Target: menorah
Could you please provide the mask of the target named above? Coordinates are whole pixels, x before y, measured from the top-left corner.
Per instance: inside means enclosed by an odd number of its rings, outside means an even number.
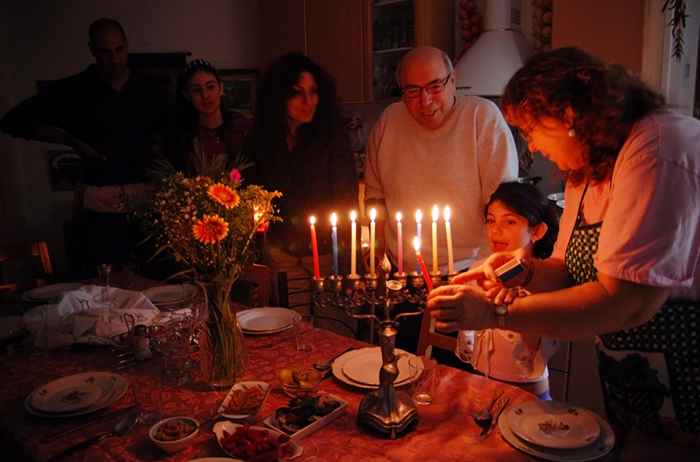
[[[332,275],[325,278],[314,278],[314,304],[320,310],[335,308],[341,309],[351,318],[368,320],[373,324],[377,323],[383,365],[379,371],[379,388],[366,394],[360,404],[358,412],[358,423],[393,439],[411,430],[418,418],[415,406],[409,394],[404,391],[396,390],[394,383],[399,374],[397,363],[398,358],[395,352],[395,342],[400,319],[417,316],[423,313],[427,292],[425,282],[421,273],[414,272],[409,274],[395,272],[394,279],[386,279],[375,274],[360,276],[354,274],[345,278],[337,275]],[[408,304],[409,310],[393,314],[393,306],[404,303]],[[441,280],[439,273],[432,276],[433,285],[438,285]]]

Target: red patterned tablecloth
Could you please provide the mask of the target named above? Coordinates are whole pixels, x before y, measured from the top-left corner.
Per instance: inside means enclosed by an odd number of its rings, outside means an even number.
[[[139,400],[147,411],[157,410],[166,415],[190,415],[203,420],[213,415],[227,392],[207,389],[204,385],[196,383],[182,387],[163,385],[156,358],[120,372],[129,381],[136,392],[129,391],[121,400],[110,408],[102,419],[82,430],[51,442],[47,436],[75,427],[95,417],[87,416],[52,420],[35,417],[25,411],[23,401],[33,389],[59,377],[91,370],[110,370],[117,363],[114,354],[106,349],[91,348],[80,351],[70,350],[47,353],[19,353],[1,359],[4,380],[0,381],[0,429],[4,434],[3,446],[9,441],[36,460],[45,460],[67,447],[114,425],[113,411],[133,405],[135,399]],[[501,437],[497,429],[485,440],[476,444],[467,442],[462,434],[474,401],[487,402],[501,390],[515,402],[530,400],[533,396],[519,389],[445,366],[438,366],[439,383],[436,404],[419,407],[420,420],[415,431],[393,441],[369,434],[356,424],[357,409],[364,391],[348,387],[331,378],[322,382],[321,390],[338,395],[350,403],[345,414],[317,432],[302,440],[300,444],[309,447],[308,453],[315,453],[315,460],[350,461],[454,461],[461,460],[516,461],[531,460],[528,456],[512,448]],[[260,414],[261,420],[289,400],[279,389],[276,373],[278,369],[298,364],[302,361],[322,361],[352,346],[367,346],[363,343],[320,329],[314,329],[305,334],[315,348],[309,353],[297,352],[292,333],[246,338],[249,360],[244,379],[268,381],[274,388]],[[153,445],[147,436],[148,425],[139,425],[123,438],[108,438],[87,450],[75,454],[66,459],[76,461],[185,461],[201,457],[225,455],[218,447],[209,424],[201,430],[191,448],[169,456]],[[307,455],[297,459],[302,462],[311,458]]]

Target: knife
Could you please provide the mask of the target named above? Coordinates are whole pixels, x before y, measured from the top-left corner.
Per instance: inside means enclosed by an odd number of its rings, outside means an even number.
[[[67,436],[93,426],[96,422],[101,422],[115,418],[123,415],[136,409],[137,405],[133,405],[111,412],[99,413],[93,416],[88,420],[72,428],[48,434],[42,438],[42,442],[47,443],[52,442],[65,436]]]

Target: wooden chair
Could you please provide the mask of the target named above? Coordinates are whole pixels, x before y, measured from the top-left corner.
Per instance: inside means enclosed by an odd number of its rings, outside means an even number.
[[[26,241],[3,244],[0,248],[0,291],[11,292],[24,290],[42,285],[54,274],[47,243],[43,241]]]
[[[335,310],[328,309],[320,313],[313,301],[312,278],[308,276],[301,276],[289,277],[287,272],[277,272],[278,296],[279,305],[308,315],[314,319],[314,324],[320,327],[326,328],[342,335],[358,338],[357,321],[348,317],[341,309]]]
[[[436,332],[434,326],[434,320],[426,311],[423,315],[420,329],[417,350],[417,355],[425,355],[429,357],[432,355],[432,346],[452,352],[455,350],[457,342],[456,338]]]

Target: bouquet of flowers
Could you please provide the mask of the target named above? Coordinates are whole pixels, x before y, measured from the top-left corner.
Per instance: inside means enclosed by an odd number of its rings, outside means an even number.
[[[201,359],[206,373],[209,360],[209,382],[223,386],[233,382],[236,374],[242,372],[244,356],[242,337],[237,320],[229,304],[231,288],[253,256],[255,231],[263,225],[279,219],[271,202],[282,195],[278,192],[269,192],[257,185],[242,186],[240,173],[234,169],[228,175],[187,177],[179,171],[162,179],[154,197],[153,207],[145,215],[145,222],[158,248],[156,254],[167,251],[186,269],[177,275],[190,274],[206,288],[207,302],[209,310],[207,336],[200,344],[203,351],[211,351],[209,357],[203,352]]]

